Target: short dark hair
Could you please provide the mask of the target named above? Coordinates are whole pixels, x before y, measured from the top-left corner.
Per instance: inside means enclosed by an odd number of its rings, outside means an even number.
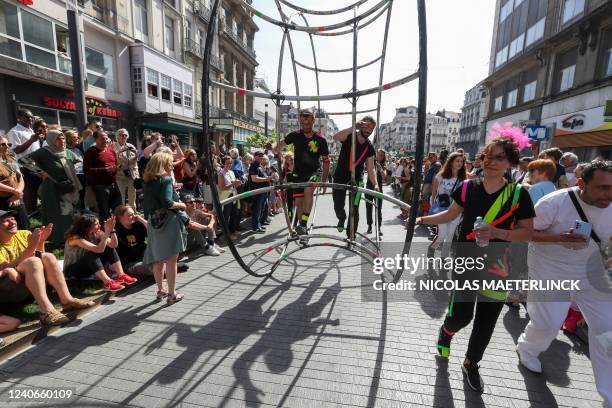
[[[502,138],[497,138],[491,141],[484,147],[483,152],[485,154],[490,152],[491,148],[495,146],[499,146],[504,152],[510,164],[515,165],[519,164],[520,157],[520,153],[517,145],[512,138],[504,137],[500,137]]]
[[[26,109],[19,109],[17,112],[17,116],[18,118],[22,118],[30,116],[32,116],[32,114],[30,110]]]
[[[105,130],[99,129],[95,131],[94,130],[93,135],[94,139],[98,139],[98,138],[101,134],[105,134],[107,132],[103,131]]]
[[[550,157],[556,162],[560,160],[563,155],[563,151],[561,149],[557,147],[553,147],[542,151],[539,155],[544,154]]]
[[[582,178],[585,183],[589,183],[594,177],[595,172],[599,170],[608,173],[612,173],[612,161],[605,161],[595,161],[587,164],[584,168],[582,172]]]

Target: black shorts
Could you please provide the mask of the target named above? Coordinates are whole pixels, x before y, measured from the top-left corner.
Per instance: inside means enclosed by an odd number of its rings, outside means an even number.
[[[287,176],[287,181],[291,183],[301,183],[310,182],[314,175],[316,177],[316,172],[311,173],[306,173],[298,174],[292,173]],[[289,190],[289,193],[295,198],[299,198],[304,196],[304,188],[297,188]]]

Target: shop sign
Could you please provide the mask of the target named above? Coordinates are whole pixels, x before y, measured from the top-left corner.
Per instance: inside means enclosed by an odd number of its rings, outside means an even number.
[[[566,118],[561,121],[562,127],[563,129],[572,130],[582,130],[584,127],[586,116],[582,114],[575,114]]]
[[[536,141],[541,141],[548,140],[549,137],[548,126],[529,125],[525,127],[525,132],[529,139]]]
[[[98,98],[90,97],[86,97],[87,116],[97,116],[113,118],[119,118],[123,113],[119,110],[113,109],[107,101]],[[76,111],[75,101],[71,99],[67,99],[43,96],[43,106],[52,108],[72,111]],[[74,97],[74,94],[69,94],[68,97]]]

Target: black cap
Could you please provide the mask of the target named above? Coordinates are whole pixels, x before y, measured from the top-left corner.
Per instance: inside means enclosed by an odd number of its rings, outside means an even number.
[[[262,151],[256,151],[254,154],[254,156],[262,157],[264,156],[264,152]]]
[[[9,216],[16,216],[17,214],[17,212],[12,210],[7,211],[3,210],[0,210],[0,219]]]

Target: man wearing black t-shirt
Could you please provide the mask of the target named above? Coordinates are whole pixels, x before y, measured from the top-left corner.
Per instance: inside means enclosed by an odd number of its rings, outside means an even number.
[[[334,140],[341,142],[341,148],[336,169],[334,175],[334,182],[340,184],[348,184],[351,180],[351,169],[355,168],[355,179],[359,186],[362,182],[364,169],[367,167],[369,179],[375,190],[379,190],[374,163],[375,150],[368,138],[372,133],[376,125],[375,120],[369,116],[365,116],[357,125],[357,143],[354,157],[355,163],[351,166],[352,156],[351,152],[352,146],[352,127],[341,131],[334,135]],[[341,232],[344,228],[345,222],[347,218],[345,207],[346,189],[334,189],[333,194],[334,208],[338,221],[337,229]],[[353,203],[354,219],[354,226],[356,231],[359,220],[359,200]],[[347,234],[351,238],[350,224],[347,228]]]
[[[292,182],[297,183],[309,182],[314,175],[318,172],[320,166],[319,161],[323,162],[322,176],[321,180],[324,184],[327,180],[329,172],[329,151],[327,141],[317,132],[313,131],[313,126],[315,119],[312,109],[304,109],[300,111],[300,118],[301,130],[289,134],[281,141],[277,147],[277,151],[280,151],[284,146],[292,144],[294,147],[294,169],[291,175]],[[296,231],[299,235],[303,235],[307,233],[306,229],[309,217],[313,204],[313,188],[307,188],[305,189],[295,189],[291,190],[297,207],[296,213],[299,221]]]

